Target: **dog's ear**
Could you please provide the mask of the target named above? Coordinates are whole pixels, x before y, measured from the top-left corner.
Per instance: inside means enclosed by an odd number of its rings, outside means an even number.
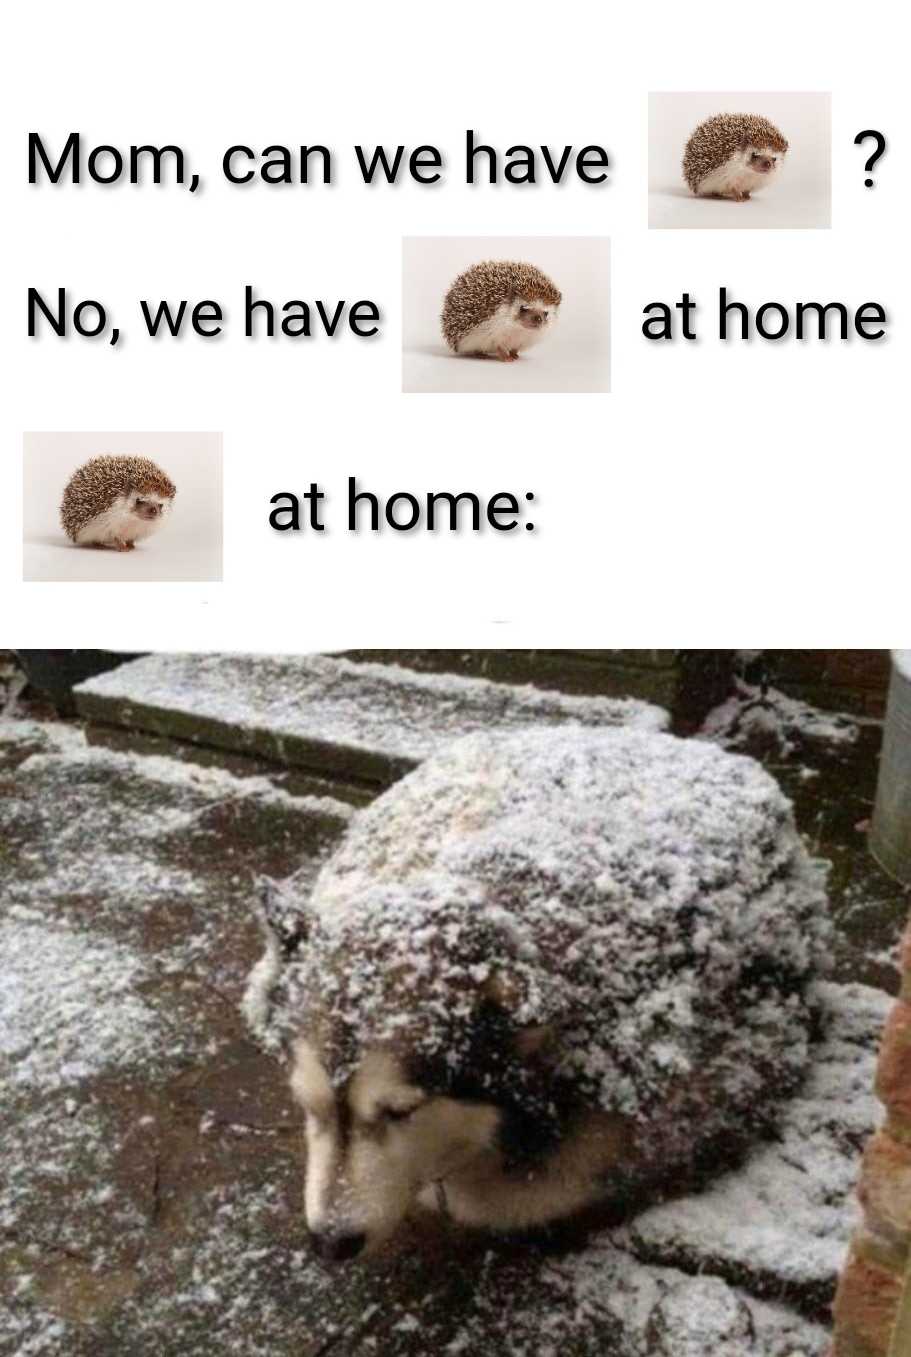
[[[510,1018],[517,1019],[527,996],[527,986],[524,976],[500,968],[492,972],[482,986],[482,997],[484,1002],[493,1003]],[[553,1047],[556,1037],[556,1024],[549,1022],[514,1026],[514,1043],[517,1054],[523,1059],[529,1059],[545,1057],[549,1048]]]
[[[305,907],[296,895],[292,896],[281,883],[265,876],[255,878],[255,891],[256,911],[267,939],[278,951],[284,961],[290,960],[306,941],[309,931],[309,921]]]
[[[524,999],[526,988],[520,977],[501,968],[491,972],[481,986],[480,997],[482,1001],[492,1003],[509,1014],[515,1013]]]
[[[523,1022],[523,1009],[528,999],[528,978],[519,970],[501,968],[490,973],[481,987],[481,1000],[487,1004],[494,1004],[508,1018],[516,1054],[521,1059],[545,1063],[557,1051],[559,1025],[558,989],[543,977],[536,977],[535,991],[544,1002],[543,1006],[549,1017],[543,1022]]]

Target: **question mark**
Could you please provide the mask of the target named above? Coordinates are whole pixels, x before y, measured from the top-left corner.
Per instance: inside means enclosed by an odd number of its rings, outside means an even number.
[[[868,174],[872,172],[873,167],[878,159],[882,156],[886,148],[886,140],[883,134],[876,130],[866,130],[858,133],[854,140],[855,145],[860,144],[868,139],[874,139],[878,148],[869,156],[865,164],[865,170]],[[874,181],[871,177],[864,180],[865,186],[869,188],[874,186]]]

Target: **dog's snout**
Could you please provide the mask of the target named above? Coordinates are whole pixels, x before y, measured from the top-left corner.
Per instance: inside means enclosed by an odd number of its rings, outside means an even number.
[[[318,1257],[326,1261],[338,1262],[349,1261],[361,1253],[366,1242],[366,1235],[362,1233],[340,1233],[325,1231],[327,1232],[310,1232],[311,1246]]]

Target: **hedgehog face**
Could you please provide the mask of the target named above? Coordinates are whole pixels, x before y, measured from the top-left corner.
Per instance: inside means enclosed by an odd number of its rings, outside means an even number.
[[[170,501],[158,495],[138,493],[134,496],[130,511],[139,518],[145,521],[154,521],[162,517],[169,506]]]
[[[771,176],[776,172],[784,158],[785,153],[768,147],[755,147],[748,145],[745,149],[744,159],[746,167],[753,172],[762,176]]]
[[[518,298],[513,302],[512,313],[512,319],[522,327],[532,331],[541,330],[552,324],[556,317],[558,307],[533,299]]]

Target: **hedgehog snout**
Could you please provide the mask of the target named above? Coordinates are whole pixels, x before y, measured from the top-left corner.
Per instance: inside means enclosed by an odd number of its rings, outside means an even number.
[[[547,322],[548,316],[548,309],[529,306],[522,304],[519,308],[518,318],[520,323],[527,328],[540,328]]]

